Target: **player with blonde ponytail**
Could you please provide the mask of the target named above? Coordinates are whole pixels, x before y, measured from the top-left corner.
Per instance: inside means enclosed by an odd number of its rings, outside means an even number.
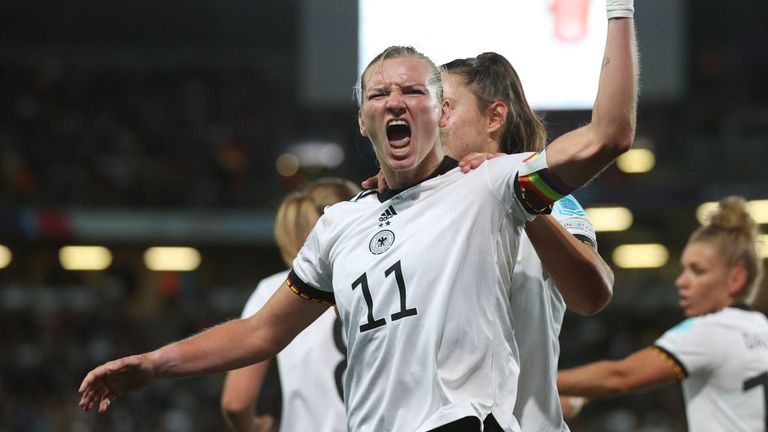
[[[762,265],[756,249],[758,231],[757,222],[749,215],[744,198],[732,196],[721,200],[718,207],[705,224],[692,233],[681,257],[682,271],[675,281],[679,291],[679,304],[688,318],[661,336],[654,344],[619,361],[602,361],[571,369],[560,371],[557,385],[561,394],[583,396],[591,398],[607,397],[681,381],[686,405],[689,432],[717,431],[754,432],[767,430],[768,418],[766,395],[768,391],[768,321],[762,313],[751,310],[750,305],[756,295],[762,273]]]

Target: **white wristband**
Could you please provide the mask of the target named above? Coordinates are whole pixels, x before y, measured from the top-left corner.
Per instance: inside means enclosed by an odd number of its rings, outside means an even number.
[[[618,18],[629,18],[633,17],[634,9],[633,4],[635,0],[606,0],[607,19]]]

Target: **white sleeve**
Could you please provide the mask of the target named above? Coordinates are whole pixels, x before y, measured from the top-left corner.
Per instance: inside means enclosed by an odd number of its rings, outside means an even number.
[[[551,214],[563,227],[567,231],[572,235],[580,239],[587,240],[596,251],[597,249],[597,240],[595,231],[584,210],[578,201],[571,194],[555,202]]]
[[[533,153],[522,153],[518,154],[505,155],[487,161],[477,169],[484,172],[488,187],[493,195],[500,204],[509,211],[513,217],[523,223],[534,219],[536,214],[526,211],[524,207],[519,200],[515,190],[515,179],[518,172],[523,164],[524,158],[531,155]]]
[[[659,348],[682,367],[684,376],[716,369],[721,364],[721,355],[717,349],[711,349],[716,346],[717,330],[700,318],[689,318],[666,332],[654,343],[655,347]]]
[[[294,261],[292,269],[288,277],[288,283],[291,289],[297,294],[308,299],[328,304],[334,304],[331,265],[329,257],[329,253],[331,246],[329,240],[330,223],[326,213],[319,219]]]

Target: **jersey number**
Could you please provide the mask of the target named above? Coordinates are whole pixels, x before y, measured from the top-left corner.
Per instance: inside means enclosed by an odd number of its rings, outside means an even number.
[[[766,413],[765,424],[767,432],[768,430],[768,371],[761,374],[746,380],[743,384],[743,391],[747,391],[755,387],[763,385],[764,400],[766,405]]]
[[[385,277],[389,277],[394,272],[396,284],[397,284],[400,298],[400,310],[389,317],[394,321],[407,317],[417,315],[417,308],[406,308],[406,288],[401,267],[401,263],[399,260],[385,271]],[[365,332],[382,326],[386,324],[386,318],[375,319],[373,312],[373,302],[368,282],[367,273],[363,273],[359,278],[352,283],[352,290],[359,286],[361,287],[367,307],[367,323],[360,325],[360,333]]]
[[[343,393],[343,374],[347,366],[346,347],[342,333],[342,325],[340,320],[338,317],[334,320],[333,329],[333,335],[334,343],[339,352],[345,357],[339,362],[334,370],[334,378],[338,394],[342,401],[344,400]]]

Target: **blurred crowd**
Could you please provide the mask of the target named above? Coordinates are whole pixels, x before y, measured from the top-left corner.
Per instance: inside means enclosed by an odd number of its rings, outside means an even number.
[[[258,175],[265,170],[274,171],[272,143],[276,141],[276,118],[280,113],[280,98],[274,94],[277,90],[263,79],[258,69],[245,66],[222,67],[190,62],[181,67],[163,65],[135,67],[104,63],[89,63],[51,57],[27,62],[0,64],[0,206],[77,206],[224,207],[254,205],[270,188],[262,182],[275,176]]]

